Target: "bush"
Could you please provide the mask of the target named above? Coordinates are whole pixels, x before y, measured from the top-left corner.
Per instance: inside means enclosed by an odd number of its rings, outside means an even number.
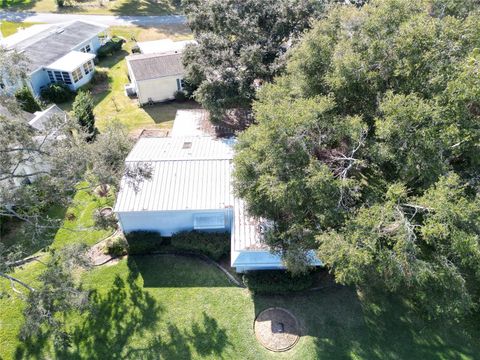
[[[181,232],[173,235],[171,239],[171,244],[175,249],[195,252],[203,254],[217,261],[224,256],[228,254],[230,246],[230,235],[227,233],[212,233],[191,231],[189,232]]]
[[[105,249],[105,253],[112,256],[117,257],[122,256],[127,254],[128,250],[128,245],[127,240],[120,236],[114,238],[107,241]]]
[[[290,292],[301,291],[310,288],[313,284],[314,278],[312,273],[308,273],[301,275],[293,276],[286,271],[280,270],[263,270],[261,271],[255,271],[249,272],[243,275],[243,282],[253,293],[262,294],[282,294]]]
[[[124,39],[114,36],[105,44],[98,49],[97,53],[97,57],[100,59],[113,55],[117,51],[121,50],[122,46],[125,41]]]
[[[90,82],[93,85],[101,84],[108,81],[108,74],[106,71],[100,70],[96,70]]]
[[[69,89],[68,85],[54,83],[45,88],[41,90],[41,97],[47,101],[54,103],[63,103],[72,100],[75,96],[75,92]]]
[[[176,100],[180,102],[186,101],[187,97],[184,91],[178,90],[179,91],[175,91],[174,95],[175,99]]]
[[[15,92],[15,97],[17,101],[22,109],[23,110],[30,113],[33,113],[41,110],[41,108],[39,104],[33,95],[28,87],[25,86]]]
[[[147,254],[159,250],[162,244],[163,240],[159,232],[151,231],[133,231],[125,235],[128,243],[129,251],[130,255],[134,255]]]

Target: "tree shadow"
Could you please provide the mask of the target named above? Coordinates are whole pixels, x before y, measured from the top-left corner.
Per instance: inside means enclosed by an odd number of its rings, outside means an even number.
[[[92,290],[90,297],[91,307],[81,315],[67,317],[67,329],[71,335],[69,348],[52,346],[51,332],[46,329],[39,337],[28,339],[16,348],[15,359],[43,359],[47,358],[64,359],[90,359],[94,360],[113,359],[191,359],[193,351],[202,356],[221,358],[226,346],[230,345],[225,328],[220,328],[216,320],[203,311],[203,319],[181,328],[166,319],[164,307],[141,285],[140,271],[136,271],[135,264],[129,264],[129,276],[123,277],[116,275],[109,289]]]
[[[181,7],[181,0],[124,0],[117,6],[112,9],[112,11],[115,15],[119,15],[128,16],[133,14],[138,15],[169,15],[177,13]]]
[[[480,332],[478,327],[467,326],[436,321],[424,321],[413,312],[409,304],[405,303],[401,297],[390,294],[382,294],[375,298],[359,298],[355,290],[347,287],[337,287],[314,292],[296,295],[276,296],[253,296],[256,316],[267,308],[275,306],[284,307],[296,316],[301,328],[301,335],[310,337],[308,341],[312,341],[317,358],[334,359],[415,359],[419,358],[434,359],[441,357],[452,359],[460,359],[480,353],[480,344],[476,340]]]
[[[228,280],[225,274],[214,266],[197,257],[177,255],[159,254],[157,255],[140,255],[130,256],[128,261],[129,267],[136,267],[143,278],[145,288],[164,288],[205,287],[230,287],[234,286]]]

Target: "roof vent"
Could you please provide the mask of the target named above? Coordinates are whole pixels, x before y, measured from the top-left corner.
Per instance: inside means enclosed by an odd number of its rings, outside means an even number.
[[[191,149],[192,145],[192,142],[184,142],[182,148],[183,149]]]

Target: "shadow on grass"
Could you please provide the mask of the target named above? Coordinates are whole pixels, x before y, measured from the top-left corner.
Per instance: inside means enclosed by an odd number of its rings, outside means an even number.
[[[421,320],[400,297],[389,294],[361,300],[353,289],[345,287],[326,289],[308,294],[283,296],[253,296],[256,315],[267,308],[275,306],[283,307],[291,311],[297,318],[301,326],[302,336],[312,336],[317,358],[326,359],[434,359],[443,358],[454,359],[473,358],[480,353],[480,343],[478,342],[479,328],[460,324],[449,324],[442,322],[428,322]]]
[[[230,287],[234,286],[227,280],[227,276],[214,266],[198,258],[178,255],[149,255],[145,256],[129,256],[129,266],[136,267],[143,278],[145,288],[162,288],[175,287],[179,288],[190,287]]]
[[[165,309],[150,292],[141,286],[141,273],[134,262],[130,262],[128,276],[115,275],[111,287],[102,291],[92,290],[90,298],[90,310],[78,316],[69,316],[67,322],[67,328],[71,336],[71,345],[66,349],[52,346],[50,332],[46,331],[38,338],[28,340],[18,347],[15,355],[15,359],[43,359],[47,358],[68,359],[89,359],[93,360],[114,359],[191,359],[193,350],[203,356],[221,357],[226,346],[230,345],[225,329],[220,328],[216,320],[203,312],[203,319],[198,322],[192,322],[191,326],[181,329],[163,317]],[[154,266],[150,271],[155,272]]]
[[[115,15],[127,16],[136,15],[169,15],[177,13],[180,10],[181,0],[125,0],[120,3],[120,5],[113,8],[112,11]]]

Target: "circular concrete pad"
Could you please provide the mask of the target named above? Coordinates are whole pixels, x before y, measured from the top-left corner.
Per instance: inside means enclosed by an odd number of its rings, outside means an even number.
[[[263,346],[272,351],[279,352],[289,350],[297,343],[300,336],[298,322],[294,315],[287,310],[282,308],[275,307],[273,308],[269,308],[261,312],[257,317],[255,321],[254,328],[257,339]]]

